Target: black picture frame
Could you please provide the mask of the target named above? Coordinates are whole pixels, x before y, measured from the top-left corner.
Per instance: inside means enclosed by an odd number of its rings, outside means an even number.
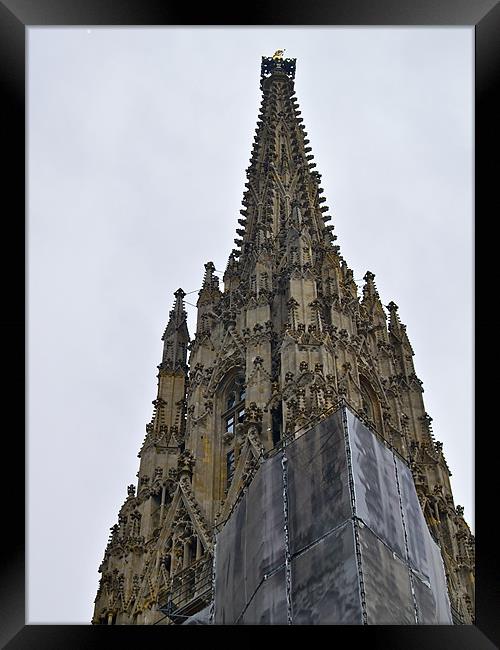
[[[26,29],[31,26],[110,25],[275,25],[372,25],[469,26],[475,28],[476,80],[475,95],[475,210],[479,222],[494,214],[498,173],[495,120],[500,111],[493,93],[499,72],[500,48],[500,6],[496,0],[356,0],[299,2],[295,0],[276,2],[271,6],[254,2],[240,7],[206,3],[195,11],[187,5],[140,0],[0,0],[0,54],[2,82],[3,206],[3,315],[1,320],[3,349],[3,374],[7,391],[4,395],[4,465],[13,470],[13,476],[4,479],[4,503],[3,536],[7,546],[3,556],[0,590],[0,644],[8,649],[93,647],[101,643],[130,640],[130,635],[163,635],[163,643],[176,627],[169,627],[169,633],[160,627],[60,625],[25,625],[25,532],[25,514],[22,508],[26,491],[24,478],[25,440],[23,430],[26,394],[22,387],[25,381],[24,351],[27,310],[25,306],[25,114],[25,51]],[[332,642],[347,632],[351,643],[367,642],[372,647],[477,649],[498,647],[500,643],[500,593],[496,539],[491,529],[496,507],[494,483],[496,458],[489,448],[490,437],[481,436],[478,428],[475,462],[478,468],[475,490],[477,559],[476,576],[477,591],[476,626],[369,627],[336,628]],[[491,316],[482,308],[476,321],[476,330],[484,328],[483,340],[487,337],[486,325],[491,326]],[[204,628],[210,636],[220,628]],[[482,430],[494,434],[492,423]],[[481,251],[481,259],[495,259]],[[492,278],[492,274],[483,271],[482,276]]]

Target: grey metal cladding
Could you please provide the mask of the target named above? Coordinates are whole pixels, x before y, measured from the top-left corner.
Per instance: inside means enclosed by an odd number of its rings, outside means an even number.
[[[402,561],[381,541],[365,526],[359,529],[359,535],[366,604],[367,623],[381,625],[399,625],[416,624],[415,607],[410,582],[408,566]]]
[[[283,530],[284,524],[283,493],[283,487],[281,463],[281,453],[268,459],[260,466],[253,479],[244,498],[246,502],[245,564],[245,575],[247,599],[250,598],[266,574],[270,573],[285,563],[285,543]]]
[[[438,624],[452,624],[453,621],[446,583],[446,579],[444,565],[439,547],[434,541],[428,533],[428,546],[430,558],[430,583],[435,601],[435,618],[434,622]],[[428,623],[424,619],[422,623]]]
[[[347,409],[343,418],[343,408],[262,462],[233,514],[217,537],[214,624],[361,624],[366,624],[452,624],[443,562],[439,548],[432,538],[419,503],[410,469],[392,450]],[[285,522],[288,535],[291,580],[287,584]],[[352,512],[351,490],[353,486],[356,514]],[[283,512],[287,503],[287,521]]]
[[[240,620],[236,623],[249,625],[282,624],[287,625],[287,610],[285,580],[285,569],[281,568],[262,582],[254,596],[250,601],[247,608]]]
[[[216,548],[217,552],[215,589],[215,601],[214,624],[232,624],[242,612],[246,604],[247,600],[245,585],[245,542],[246,500],[244,497],[237,506],[231,517],[225,524],[222,530],[218,535]]]
[[[419,623],[424,624],[435,624],[439,623],[437,612],[438,609],[435,595],[429,582],[424,582],[413,572],[413,583],[417,605]]]
[[[289,512],[290,552],[294,554],[351,517],[351,510],[346,456],[342,418],[342,413],[338,411],[290,444],[286,449],[288,461],[288,490]]]
[[[396,457],[396,464],[407,533],[408,561],[416,576],[422,584],[422,588],[416,590],[420,623],[431,623],[452,624],[452,619],[444,567],[440,550],[430,533],[419,502],[411,471],[400,459]],[[434,613],[429,610],[430,597],[423,587],[431,590],[433,595]]]
[[[394,464],[394,454],[368,428],[347,409],[347,417],[356,505],[356,514],[385,542],[402,558],[406,557],[404,531]]]
[[[408,558],[411,566],[418,572],[423,573],[425,578],[429,579],[431,570],[431,559],[429,551],[428,540],[430,536],[427,525],[417,495],[411,471],[399,458],[396,458],[396,465],[398,474],[401,496],[401,500],[407,529],[408,545]]]
[[[298,556],[292,559],[292,612],[294,624],[362,624],[362,615],[352,521],[347,521],[344,525],[330,533],[318,543],[309,548]]]
[[[181,625],[206,625],[210,623],[210,606],[208,606],[203,609],[189,617]]]

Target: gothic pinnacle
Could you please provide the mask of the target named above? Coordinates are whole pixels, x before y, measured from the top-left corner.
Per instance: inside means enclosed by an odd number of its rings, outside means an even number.
[[[375,275],[371,271],[367,271],[364,276],[365,284],[363,288],[363,293],[364,299],[379,299],[379,295],[374,281]]]
[[[199,308],[203,305],[208,305],[219,301],[221,294],[219,286],[219,279],[215,274],[216,269],[213,262],[209,261],[204,265],[205,271],[201,288],[198,294],[197,308],[198,306],[197,331],[198,331],[201,320],[202,313]]]
[[[398,305],[392,301],[385,307],[388,309],[390,315],[389,326],[389,331],[394,333],[399,332],[400,328],[400,323],[398,313]]]
[[[162,339],[164,343],[162,362],[159,367],[164,369],[169,368],[175,369],[178,366],[185,367],[187,356],[187,346],[189,342],[189,335],[187,327],[187,314],[185,310],[183,298],[187,294],[180,288],[174,293],[175,299],[173,308],[169,314],[169,320],[163,335]]]
[[[183,298],[186,294],[180,287],[174,294],[175,300],[173,308],[169,314],[169,320],[162,338],[164,340],[183,324],[182,323],[186,321],[187,315],[185,310]]]
[[[204,279],[203,280],[202,289],[214,289],[214,288],[218,289],[219,285],[219,279],[214,274],[216,269],[214,264],[211,260],[204,265],[205,269]]]
[[[229,255],[229,256],[226,268],[224,275],[224,277],[228,277],[235,274],[237,271],[237,262],[233,252]]]
[[[186,313],[184,307],[184,302],[183,300],[185,295],[186,295],[182,288],[179,288],[174,294],[176,299],[174,309],[174,316],[177,324],[181,324],[179,323],[186,317]]]
[[[263,57],[262,66],[263,94],[250,166],[247,170],[248,179],[242,202],[244,207],[240,212],[243,218],[238,220],[239,226],[236,230],[234,257],[240,258],[242,274],[253,273],[254,254],[265,240],[267,250],[277,252],[291,226],[308,234],[314,242],[331,247],[336,253],[339,247],[333,247],[332,243],[336,238],[332,233],[334,227],[325,225],[331,218],[322,189],[319,185],[320,174],[314,170],[312,150],[307,139],[293,85],[296,60],[288,59],[278,60]]]
[[[407,335],[406,332],[406,325],[402,324],[399,317],[398,313],[398,307],[395,303],[391,301],[387,306],[390,315],[389,322],[389,332],[395,336],[407,346],[413,356],[413,350]]]

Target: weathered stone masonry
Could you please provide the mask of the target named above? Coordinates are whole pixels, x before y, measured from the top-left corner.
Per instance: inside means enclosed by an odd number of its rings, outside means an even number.
[[[158,370],[158,391],[141,449],[137,487],[129,486],[99,569],[101,576],[92,623],[101,624],[169,624],[174,618],[165,615],[165,605],[177,592],[179,605],[192,604],[184,611],[193,612],[209,603],[210,570],[215,524],[226,519],[246,480],[255,468],[263,450],[270,450],[284,435],[292,435],[319,420],[343,397],[378,435],[385,438],[411,465],[417,491],[429,528],[441,548],[447,576],[450,599],[457,620],[467,623],[474,621],[474,539],[463,517],[463,509],[454,503],[442,444],[435,440],[422,398],[422,383],[415,372],[412,347],[394,301],[384,307],[376,287],[374,274],[367,270],[361,297],[338,245],[303,121],[294,90],[295,60],[277,56],[263,59],[261,79],[262,98],[235,241],[220,287],[213,262],[206,263],[202,286],[198,296],[196,332],[190,341],[184,307],[184,292],[179,288],[163,338],[163,354]]]

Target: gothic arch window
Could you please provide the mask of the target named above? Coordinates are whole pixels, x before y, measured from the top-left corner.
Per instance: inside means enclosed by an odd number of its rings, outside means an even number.
[[[282,424],[283,416],[282,404],[281,399],[276,405],[272,407],[271,411],[272,429],[272,434],[273,446],[277,445],[282,437],[282,432],[283,426]]]
[[[364,382],[361,382],[360,386],[361,388],[361,392],[362,408],[365,413],[369,419],[373,420],[373,408],[370,396],[364,385]]]
[[[362,376],[360,376],[360,384],[362,408],[365,414],[366,418],[374,424],[376,429],[381,433],[380,426],[381,423],[380,418],[380,411],[378,399],[368,380]]]
[[[240,374],[231,381],[224,392],[224,406],[223,415],[224,431],[228,433],[234,434],[236,424],[243,421],[245,410],[245,403],[246,391],[244,383],[244,379]]]
[[[223,436],[226,442],[231,442],[235,434],[237,424],[243,422],[245,414],[245,405],[246,391],[243,374],[240,372],[231,377],[223,390],[222,399],[223,399],[222,410],[222,422]],[[235,466],[234,446],[226,454],[226,483],[229,487],[233,477]]]

